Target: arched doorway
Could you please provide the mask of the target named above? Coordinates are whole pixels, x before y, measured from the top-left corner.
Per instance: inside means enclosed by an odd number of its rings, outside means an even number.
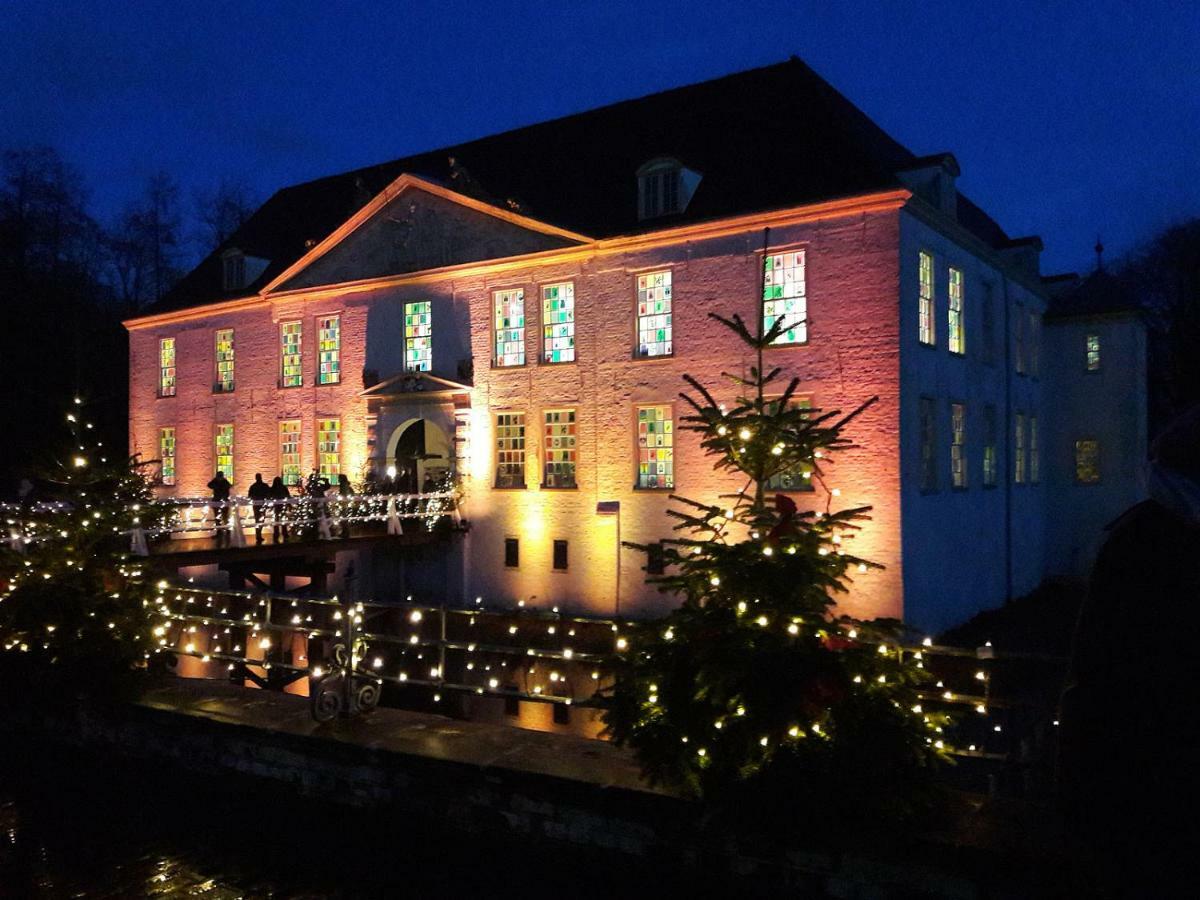
[[[444,431],[428,419],[416,418],[404,422],[394,430],[388,442],[385,470],[389,475],[394,466],[395,472],[393,479],[398,493],[416,493],[441,485],[453,465],[452,444]]]

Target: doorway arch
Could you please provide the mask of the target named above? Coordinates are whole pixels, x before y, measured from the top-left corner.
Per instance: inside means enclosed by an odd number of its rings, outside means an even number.
[[[445,431],[429,419],[414,417],[403,422],[392,431],[387,444],[384,471],[390,473],[392,467],[396,469],[395,482],[399,493],[418,493],[431,484],[441,485],[446,474],[453,469],[454,458],[451,440]]]

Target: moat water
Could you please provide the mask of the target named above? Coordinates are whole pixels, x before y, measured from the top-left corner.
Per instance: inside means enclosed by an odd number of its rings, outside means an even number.
[[[206,777],[109,759],[97,759],[69,749],[16,742],[0,733],[0,898],[281,898],[376,897],[439,900],[460,897],[632,897],[667,889],[650,864],[633,864],[552,849],[520,840],[452,833],[327,803],[318,803],[244,779],[225,776]],[[675,885],[696,895],[699,885],[673,878]]]

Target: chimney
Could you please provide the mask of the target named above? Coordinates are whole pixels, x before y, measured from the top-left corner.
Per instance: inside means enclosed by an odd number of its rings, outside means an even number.
[[[1040,279],[1040,254],[1044,248],[1042,240],[1038,235],[1010,239],[996,248],[1004,262],[1035,279]]]
[[[896,173],[901,182],[917,196],[952,219],[957,219],[957,200],[956,179],[960,174],[958,163],[952,154],[946,152],[918,158]]]

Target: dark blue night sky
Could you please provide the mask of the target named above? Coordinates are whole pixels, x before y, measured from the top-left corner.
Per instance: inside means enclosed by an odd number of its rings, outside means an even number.
[[[960,186],[1014,234],[1041,233],[1046,240],[1045,271],[1088,268],[1096,232],[1117,255],[1162,226],[1200,212],[1200,16],[1188,2],[1003,2],[915,3],[765,2],[445,3],[344,4],[333,2],[0,2],[0,147],[52,144],[86,174],[100,216],[113,215],[152,170],[163,168],[179,177],[186,195],[223,177],[244,180],[264,197],[280,186],[798,55],[916,153],[952,150],[963,168]]]

